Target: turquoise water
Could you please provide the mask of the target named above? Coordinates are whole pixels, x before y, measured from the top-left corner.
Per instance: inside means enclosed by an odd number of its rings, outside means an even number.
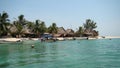
[[[0,68],[120,68],[120,39],[111,39],[113,40],[106,39],[103,39],[99,40],[75,40],[51,42],[42,42],[42,43],[38,41],[25,41],[25,42],[21,44],[22,43],[1,44],[0,45]],[[35,45],[35,48],[31,48],[31,45]]]

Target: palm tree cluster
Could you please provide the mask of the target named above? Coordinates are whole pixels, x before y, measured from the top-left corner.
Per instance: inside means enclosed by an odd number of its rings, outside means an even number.
[[[76,36],[89,36],[94,37],[99,35],[98,31],[97,31],[93,29],[97,28],[96,23],[90,19],[87,19],[85,23],[83,23],[83,27],[81,26],[80,25],[79,29],[76,34],[78,35]]]
[[[57,23],[51,23],[53,24],[48,27],[46,27],[45,22],[40,20],[37,20],[34,22],[29,21],[24,18],[24,15],[22,15],[18,16],[18,17],[15,21],[11,22],[10,21],[8,18],[9,17],[8,13],[5,12],[1,13],[0,14],[0,37],[7,37],[9,35],[12,37],[19,37],[17,38],[22,37],[41,37],[39,36],[45,33],[56,34],[58,33],[58,28],[56,24]],[[91,19],[87,19],[86,21],[87,22],[82,25],[85,27],[80,26],[82,27],[79,27],[79,30],[74,34],[77,36],[84,36],[84,34],[88,33],[92,33],[93,36],[98,36],[98,32],[99,31],[93,30],[97,27],[95,22],[90,20]]]
[[[10,25],[8,17],[8,14],[5,12],[4,11],[2,15],[0,12],[0,36],[4,35],[8,35],[7,34],[8,31],[9,33],[8,28],[7,26]]]

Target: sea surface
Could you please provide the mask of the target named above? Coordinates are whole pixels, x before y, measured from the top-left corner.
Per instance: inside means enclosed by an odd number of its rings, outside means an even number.
[[[28,40],[30,41],[25,41],[22,43],[14,43],[4,44],[0,44],[0,68],[120,68],[120,39],[99,39],[97,40],[69,40],[53,42],[46,42],[34,41]],[[31,45],[34,45],[34,48],[31,48]]]

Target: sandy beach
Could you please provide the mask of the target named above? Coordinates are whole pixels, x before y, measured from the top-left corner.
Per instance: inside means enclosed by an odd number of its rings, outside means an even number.
[[[120,36],[105,36],[105,38],[120,38]]]
[[[5,41],[14,42],[22,40],[39,40],[39,38],[30,38],[32,39],[26,38],[0,38],[0,41]],[[104,36],[105,37],[103,38],[103,36],[100,36],[97,38],[91,38],[89,39],[109,39],[116,38],[120,38],[120,36]],[[72,37],[66,37],[62,38],[64,37],[58,37],[60,38],[56,38],[61,41],[62,40],[72,40],[74,38]],[[73,37],[76,39],[86,39],[86,37]]]
[[[0,41],[5,41],[14,42],[22,40],[21,38],[0,38]]]
[[[116,38],[120,38],[120,36],[98,36],[98,39],[109,39]]]

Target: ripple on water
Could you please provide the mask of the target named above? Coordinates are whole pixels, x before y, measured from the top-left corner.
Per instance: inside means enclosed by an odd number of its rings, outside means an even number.
[[[42,43],[38,41],[26,41],[22,44],[0,44],[0,68],[36,68],[40,67],[41,68],[118,68],[120,67],[119,62],[120,64],[120,43],[120,39],[113,39],[111,40],[105,39],[101,40],[76,40],[66,41],[48,42],[44,42]],[[31,48],[31,44],[32,45],[36,46],[33,48]]]

